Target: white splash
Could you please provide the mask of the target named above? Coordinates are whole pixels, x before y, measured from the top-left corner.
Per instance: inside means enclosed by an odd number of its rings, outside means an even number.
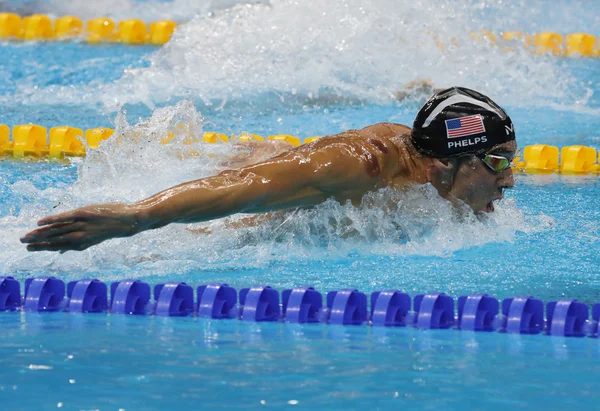
[[[467,209],[456,210],[428,184],[403,193],[385,189],[366,195],[359,206],[328,201],[312,209],[291,211],[280,217],[263,221],[255,226],[232,228],[235,223],[248,216],[236,216],[203,224],[168,226],[158,230],[148,231],[131,238],[111,240],[82,252],[71,252],[65,255],[50,253],[29,253],[19,241],[21,236],[35,227],[35,221],[43,216],[96,202],[122,201],[130,203],[146,197],[172,185],[214,174],[223,168],[227,159],[242,152],[235,144],[207,144],[189,140],[202,131],[203,119],[191,101],[183,101],[175,106],[156,110],[152,118],[130,127],[121,112],[116,121],[116,134],[78,164],[78,179],[72,186],[38,190],[30,181],[20,181],[9,186],[12,198],[25,198],[19,214],[0,218],[0,273],[17,275],[34,271],[65,273],[102,272],[105,280],[111,279],[111,273],[126,272],[129,276],[144,275],[166,275],[198,269],[227,269],[233,267],[263,267],[273,261],[297,258],[308,261],[346,256],[350,253],[366,255],[407,255],[450,256],[456,250],[489,243],[513,241],[518,232],[546,229],[553,222],[542,217],[526,217],[509,198],[499,205],[493,215],[479,218]],[[174,133],[170,144],[160,144],[169,131]],[[210,235],[193,232],[200,228],[205,229]]]
[[[126,70],[122,78],[115,82],[93,87],[52,86],[38,90],[21,89],[24,104],[57,103],[97,104],[99,94],[103,105],[112,109],[126,103],[142,103],[152,107],[183,98],[197,98],[207,104],[247,98],[263,93],[279,93],[285,105],[285,96],[299,96],[306,101],[325,96],[352,98],[377,102],[387,101],[409,81],[427,77],[438,87],[460,85],[475,88],[491,96],[501,104],[519,107],[560,103],[562,108],[577,110],[586,104],[591,89],[589,85],[582,84],[553,58],[532,55],[517,44],[509,51],[486,41],[475,41],[469,33],[483,29],[500,32],[522,26],[522,7],[498,8],[499,1],[453,2],[422,0],[344,0],[335,2],[274,0],[269,4],[239,4],[211,14],[201,14],[178,28],[172,40],[152,55],[150,67]],[[519,2],[527,10],[528,3]]]
[[[36,13],[44,13],[55,16],[73,15],[85,20],[98,17],[109,17],[117,20],[132,19],[139,19],[149,22],[168,19],[183,22],[198,14],[205,14],[241,3],[255,3],[262,2],[266,0],[205,0],[201,1],[193,0],[176,0],[168,1],[148,0],[144,1],[136,0],[106,0],[95,2],[87,0],[1,0],[0,9],[10,11],[14,11],[24,15]]]

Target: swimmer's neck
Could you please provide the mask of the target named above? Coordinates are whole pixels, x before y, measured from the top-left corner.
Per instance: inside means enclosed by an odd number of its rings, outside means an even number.
[[[398,168],[393,178],[391,185],[396,188],[403,189],[418,184],[425,184],[430,182],[430,171],[431,159],[423,156],[414,148],[408,136],[403,135],[391,139],[398,150]]]

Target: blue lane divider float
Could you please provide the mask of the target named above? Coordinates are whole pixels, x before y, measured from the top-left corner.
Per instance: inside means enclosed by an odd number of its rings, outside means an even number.
[[[535,334],[542,332],[544,328],[543,305],[542,301],[529,296],[519,297],[504,299],[502,303],[502,322],[499,329],[508,333]]]
[[[24,311],[58,311],[64,308],[65,285],[63,281],[52,277],[28,278],[25,283],[25,292]]]
[[[107,285],[95,279],[84,279],[77,281],[72,281],[67,284],[67,295],[69,299],[69,304],[68,308],[70,312],[89,313],[99,313],[107,310],[108,305],[107,292]]]
[[[196,307],[197,313],[199,317],[222,319],[233,318],[237,317],[237,292],[234,288],[230,287],[226,284],[212,284],[210,285],[202,285],[197,288],[197,299],[198,303]]]
[[[66,283],[54,277],[29,278],[24,281],[24,293],[21,297],[21,284],[11,276],[0,277],[0,311],[56,312],[63,311],[74,313],[109,313],[119,315],[196,316],[214,319],[237,319],[254,322],[269,321],[282,321],[294,323],[319,323],[343,325],[369,325],[379,327],[400,327],[409,326],[421,329],[453,329],[480,332],[500,332],[526,334],[540,334],[568,337],[598,337],[598,323],[600,319],[600,302],[590,308],[585,304],[573,299],[566,299],[548,302],[545,306],[542,301],[531,296],[522,296],[504,299],[501,303],[495,298],[486,294],[476,294],[458,297],[455,310],[455,298],[442,293],[417,294],[412,301],[409,295],[398,290],[375,291],[371,294],[369,306],[366,294],[354,289],[327,292],[323,305],[323,294],[311,287],[300,287],[279,292],[269,286],[258,286],[237,290],[226,284],[199,285],[196,289],[196,298],[194,302],[194,288],[183,282],[173,282],[152,286],[139,280],[125,280],[108,285],[96,279],[83,279]]]
[[[279,295],[278,291],[268,286],[258,286],[256,287],[240,289],[239,298],[241,309],[241,319],[245,321],[275,321],[279,319],[280,315]]]
[[[12,277],[0,277],[0,311],[13,311],[21,306],[20,283]]]
[[[155,315],[160,316],[186,316],[194,313],[194,292],[192,287],[183,282],[172,282],[174,283],[159,284],[154,287],[154,297],[156,301],[156,306],[154,310]]]
[[[498,300],[485,294],[476,294],[469,296],[461,296],[458,300],[458,325],[462,330],[481,331],[494,331],[494,320],[499,312],[499,304]]]
[[[148,304],[150,301],[151,292],[149,284],[136,280],[128,280],[124,281],[111,283],[111,312],[117,314],[122,314],[143,315],[149,312]]]
[[[575,300],[564,299],[554,302],[550,302],[546,305],[547,309],[547,315],[548,333],[552,335],[561,336],[573,336],[580,337],[585,335],[584,325],[588,319],[588,306]]]
[[[367,298],[365,294],[358,291],[350,289],[351,290],[332,291],[327,294],[327,303],[328,315],[326,315],[327,321],[332,324],[349,325],[360,325],[367,321]]]
[[[289,289],[282,291],[282,312],[284,316],[289,322],[300,323],[307,323],[319,322],[319,314],[322,310],[323,306],[322,295],[312,287],[303,287],[301,288]]]
[[[453,298],[442,293],[434,293],[436,294],[417,295],[414,300],[415,312],[417,313],[416,320],[417,328],[428,329],[444,329],[453,327],[455,322],[454,313],[454,302]]]
[[[396,290],[387,290],[389,291],[373,292],[371,295],[371,320],[373,325],[380,326],[407,326],[406,320],[410,309],[411,301],[409,295]]]

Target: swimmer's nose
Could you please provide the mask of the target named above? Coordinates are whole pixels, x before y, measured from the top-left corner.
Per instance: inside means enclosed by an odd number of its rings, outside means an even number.
[[[501,184],[499,188],[502,189],[511,189],[513,188],[515,183],[512,169],[510,167],[503,171],[503,172],[501,180],[498,182]]]

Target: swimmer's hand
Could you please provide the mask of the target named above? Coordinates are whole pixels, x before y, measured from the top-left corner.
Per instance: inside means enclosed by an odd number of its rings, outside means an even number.
[[[27,244],[27,251],[58,251],[62,253],[69,250],[81,251],[111,238],[132,236],[138,232],[138,224],[134,208],[124,204],[116,203],[109,203],[105,204],[96,204],[84,207],[68,212],[46,217],[38,221],[38,226],[43,226],[28,233],[21,238],[21,242]]]
[[[433,94],[443,90],[439,88],[436,88],[431,80],[427,79],[418,79],[409,82],[405,84],[403,88],[399,90],[394,93],[394,98],[399,101],[419,99],[423,97],[427,98]]]

